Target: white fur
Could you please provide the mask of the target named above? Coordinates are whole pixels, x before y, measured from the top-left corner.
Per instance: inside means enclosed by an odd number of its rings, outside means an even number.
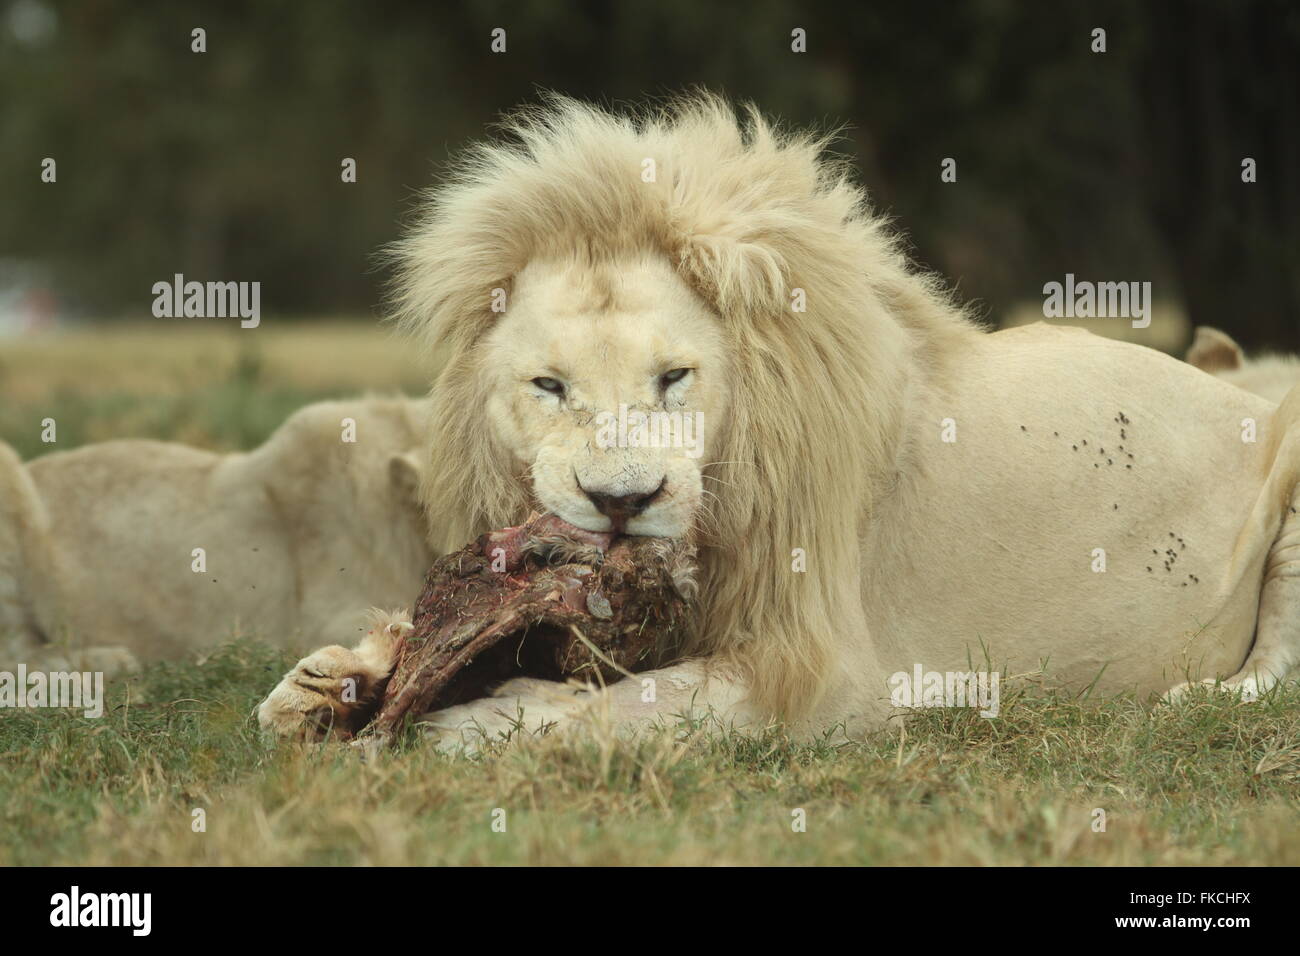
[[[1300,382],[1300,356],[1265,354],[1248,359],[1239,345],[1225,333],[1211,327],[1202,326],[1197,328],[1194,340],[1186,356],[1187,362],[1236,386],[1259,395],[1275,403],[1280,403],[1289,391]]]
[[[417,500],[421,463],[410,451],[423,440],[425,403],[404,399],[372,399],[318,403],[296,412],[263,446],[249,453],[219,455],[176,444],[146,441],[113,441],[50,454],[23,465],[7,447],[0,446],[0,651],[8,661],[30,661],[56,646],[115,645],[143,660],[178,656],[208,648],[243,631],[282,646],[351,640],[362,622],[361,607],[410,603],[432,558],[424,515]],[[341,442],[344,417],[356,420],[356,443]],[[206,551],[206,573],[192,571],[195,548]]]

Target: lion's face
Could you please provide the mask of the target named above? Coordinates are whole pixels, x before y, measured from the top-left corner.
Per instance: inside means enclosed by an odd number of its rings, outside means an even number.
[[[599,266],[535,261],[518,274],[508,307],[487,337],[480,358],[490,385],[486,411],[498,442],[514,457],[513,466],[530,475],[539,505],[583,530],[671,537],[685,535],[702,503],[702,468],[714,459],[714,438],[726,432],[730,371],[718,320],[663,260],[646,258]]]

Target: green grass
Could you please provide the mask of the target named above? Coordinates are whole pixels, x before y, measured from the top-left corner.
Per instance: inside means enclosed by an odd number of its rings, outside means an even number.
[[[342,744],[272,746],[262,739],[251,711],[292,660],[263,644],[245,640],[227,645],[202,662],[152,664],[138,677],[111,682],[106,713],[99,720],[64,711],[14,711],[0,719],[0,864],[255,864],[649,863],[784,864],[1300,864],[1296,798],[1300,785],[1300,692],[1293,688],[1249,705],[1203,693],[1176,707],[1146,708],[1126,698],[1092,701],[1004,692],[1000,718],[986,721],[967,711],[927,711],[862,742],[800,746],[777,732],[715,734],[687,726],[622,742],[603,737],[527,738],[474,758],[435,755],[410,734],[395,752],[367,761]],[[193,810],[206,812],[206,833],[192,830]],[[1106,811],[1106,832],[1093,831],[1094,808]],[[806,832],[791,829],[795,809],[806,812]],[[505,810],[505,833],[492,829],[495,809]]]
[[[1147,707],[1144,702],[1026,695],[1004,686],[999,718],[987,722],[966,711],[928,711],[860,743],[807,746],[792,743],[775,730],[754,735],[667,732],[635,740],[529,738],[475,759],[438,756],[409,737],[397,751],[364,763],[344,745],[270,747],[258,731],[251,711],[294,660],[287,654],[246,638],[199,660],[153,664],[133,679],[110,681],[106,713],[95,720],[64,711],[0,711],[0,864],[778,863],[889,864],[1300,864],[1300,691],[1294,687],[1249,705],[1202,693],[1177,707]],[[306,326],[271,337],[227,340],[205,332],[160,341],[157,329],[10,347],[0,357],[0,436],[28,455],[44,451],[35,426],[48,414],[59,420],[59,449],[110,437],[153,437],[227,449],[258,444],[292,409],[317,398],[399,386],[418,394],[421,377],[356,329]],[[806,812],[806,833],[791,830],[796,808]],[[505,810],[506,832],[492,830],[494,809]],[[192,830],[194,809],[206,812],[206,832]],[[1106,811],[1106,831],[1093,831],[1094,809]]]
[[[223,451],[249,449],[263,443],[294,410],[315,401],[335,397],[331,391],[294,388],[251,388],[245,383],[236,380],[206,384],[184,394],[142,397],[125,391],[90,397],[79,391],[64,388],[53,392],[42,404],[42,418],[22,418],[26,413],[16,408],[0,409],[0,436],[9,435],[9,442],[25,461],[55,450],[69,450],[97,440],[107,440],[110,429],[119,429],[113,437],[145,437],[168,441],[179,441]],[[47,416],[56,420],[58,441],[52,445],[41,441],[40,420]]]

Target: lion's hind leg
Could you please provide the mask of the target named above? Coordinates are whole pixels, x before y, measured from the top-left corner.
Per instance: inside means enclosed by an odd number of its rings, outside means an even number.
[[[1255,639],[1246,661],[1239,672],[1223,683],[1228,690],[1241,689],[1243,696],[1265,692],[1285,679],[1289,670],[1300,663],[1300,386],[1296,386],[1284,399],[1275,416],[1278,432],[1274,467],[1282,469],[1291,492],[1285,498],[1282,525],[1270,548],[1265,564]]]
[[[1222,684],[1228,690],[1240,689],[1244,697],[1251,697],[1269,690],[1287,677],[1287,672],[1300,663],[1300,484],[1292,494],[1281,530],[1271,548],[1267,559],[1254,644],[1241,670]]]
[[[1244,700],[1252,700],[1285,680],[1290,670],[1300,664],[1300,481],[1296,478],[1300,469],[1300,387],[1296,387],[1284,401],[1275,420],[1286,429],[1275,445],[1277,456],[1274,467],[1282,470],[1277,476],[1290,485],[1289,494],[1282,492],[1283,513],[1281,526],[1270,547],[1265,561],[1254,640],[1246,660],[1238,672],[1225,680],[1208,679],[1200,682],[1231,692],[1239,692]],[[1172,689],[1167,696],[1173,699],[1189,687],[1185,684]]]
[[[1225,679],[1209,678],[1198,683],[1241,695],[1244,700],[1252,700],[1285,680],[1290,670],[1300,664],[1300,386],[1296,386],[1284,399],[1273,420],[1273,437],[1268,447],[1273,463],[1261,501],[1265,505],[1252,516],[1252,520],[1272,527],[1280,504],[1282,511],[1281,524],[1270,545],[1264,562],[1254,640],[1244,663],[1236,673]],[[1167,700],[1177,699],[1195,684],[1182,683],[1165,694]]]

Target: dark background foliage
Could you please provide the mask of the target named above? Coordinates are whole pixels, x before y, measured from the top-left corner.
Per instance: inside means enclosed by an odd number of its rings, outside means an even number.
[[[918,261],[945,274],[994,317],[1070,271],[1082,278],[1153,281],[1157,297],[1180,301],[1193,321],[1229,328],[1247,347],[1300,348],[1300,129],[1300,6],[1289,0],[1075,3],[962,0],[953,3],[597,2],[175,2],[0,0],[0,258],[47,263],[60,288],[96,318],[147,316],[153,283],[180,271],[189,277],[262,281],[263,309],[280,313],[366,313],[379,310],[382,281],[372,254],[395,236],[416,190],[436,180],[437,164],[504,110],[550,89],[607,102],[635,101],[700,84],[755,103],[793,124],[849,125],[841,149],[856,159],[876,204],[909,232]],[[54,12],[55,28],[34,39],[12,28],[34,5]],[[58,160],[58,184],[40,183],[40,161]],[[358,160],[358,183],[340,182],[341,158]],[[940,183],[942,158],[958,160],[958,183]],[[507,53],[488,51],[493,27],[507,29]],[[207,53],[190,52],[190,29],[207,29]],[[1107,29],[1107,53],[1091,53],[1091,29]],[[791,53],[790,32],[807,30],[808,53]],[[1258,162],[1258,183],[1241,182],[1241,160]]]

